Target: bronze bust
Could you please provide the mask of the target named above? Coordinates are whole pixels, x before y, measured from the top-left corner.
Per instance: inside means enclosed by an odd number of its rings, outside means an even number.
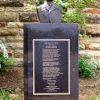
[[[38,7],[37,8],[38,17],[40,22],[43,23],[61,23],[61,9],[54,4],[53,1],[54,0],[45,0],[43,4]]]

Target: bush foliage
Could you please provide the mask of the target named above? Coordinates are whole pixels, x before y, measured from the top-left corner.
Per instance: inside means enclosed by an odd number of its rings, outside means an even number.
[[[12,67],[13,63],[14,63],[14,59],[12,58],[6,57],[5,58],[1,52],[0,57],[0,71],[7,70]]]
[[[92,77],[96,75],[97,67],[94,62],[89,59],[92,59],[88,56],[86,55],[82,55],[80,56],[79,57],[79,76],[83,78],[88,77]]]

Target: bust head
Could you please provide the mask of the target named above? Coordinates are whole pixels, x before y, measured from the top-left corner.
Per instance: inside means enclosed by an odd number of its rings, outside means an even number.
[[[38,7],[37,8],[38,17],[40,22],[43,23],[61,23],[61,12],[60,8],[53,3],[54,0],[44,0],[44,3]]]

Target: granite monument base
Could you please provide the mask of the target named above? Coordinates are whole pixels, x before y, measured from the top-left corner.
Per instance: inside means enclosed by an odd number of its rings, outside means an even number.
[[[65,24],[59,23],[55,24],[49,23],[39,23],[35,24],[25,24],[24,27],[24,65],[25,71],[24,69],[25,81],[25,89],[24,87],[25,95],[24,100],[78,100],[78,25],[76,24]]]

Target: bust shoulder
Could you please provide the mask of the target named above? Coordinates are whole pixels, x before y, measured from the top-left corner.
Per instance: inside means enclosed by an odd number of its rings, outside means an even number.
[[[61,13],[62,13],[62,11],[57,5],[53,4],[50,10],[51,13],[51,11],[55,11]]]
[[[45,8],[44,4],[41,5],[36,8],[40,11],[44,10]]]
[[[59,7],[55,5],[55,9],[59,10],[57,11],[62,11],[60,7],[59,9]]]

